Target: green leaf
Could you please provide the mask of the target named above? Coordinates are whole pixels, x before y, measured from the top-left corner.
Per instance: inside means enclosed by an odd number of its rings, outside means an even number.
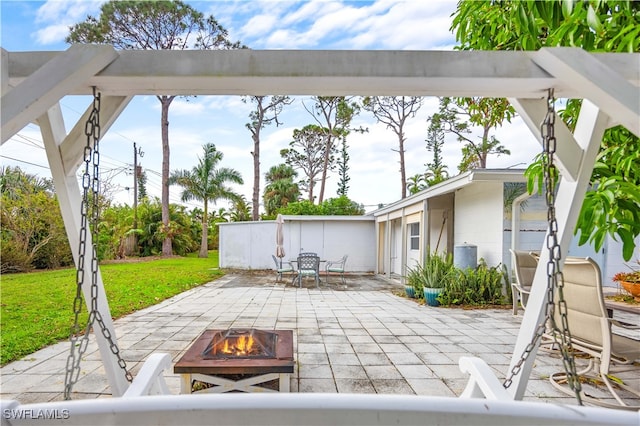
[[[521,33],[524,33],[524,30],[529,27],[529,20],[524,5],[520,4],[519,3],[518,12],[520,16]]]
[[[594,249],[598,252],[602,247],[603,246],[606,235],[606,234],[602,229],[598,229],[593,235],[593,240],[592,238]]]
[[[601,192],[601,195],[606,198],[610,205],[613,205],[615,202],[615,195],[613,191],[609,190],[606,190]]]
[[[635,249],[635,245],[633,241],[623,240],[623,257],[625,261],[630,261],[633,256]]]
[[[615,376],[608,374],[607,373],[607,377],[612,381],[620,385],[624,385],[624,381],[621,379]]]
[[[574,0],[563,0],[562,5],[562,12],[565,19],[568,19],[571,15],[573,10]]]
[[[592,6],[593,5],[589,5],[587,11],[587,22],[590,28],[594,30],[597,34],[603,32],[603,27],[595,11]]]

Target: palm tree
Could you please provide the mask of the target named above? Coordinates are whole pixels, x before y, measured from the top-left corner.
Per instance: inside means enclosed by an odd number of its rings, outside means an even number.
[[[182,201],[194,200],[203,202],[202,227],[202,236],[199,257],[204,258],[208,257],[208,204],[210,200],[215,204],[217,200],[224,199],[234,201],[241,199],[239,195],[224,184],[228,183],[243,184],[243,180],[239,172],[234,169],[222,167],[217,168],[223,157],[223,153],[217,150],[213,143],[203,145],[204,156],[199,159],[198,165],[191,170],[178,170],[173,172],[169,180],[170,184],[175,183],[183,188],[181,196]]]
[[[407,189],[411,195],[415,194],[427,188],[427,184],[425,182],[425,175],[419,173],[412,176],[407,179]]]
[[[46,178],[42,178],[32,174],[23,171],[18,167],[4,166],[0,168],[0,193],[5,196],[13,200],[18,199],[21,193],[27,193],[34,194],[40,192],[46,192],[51,194],[54,192],[53,181]]]
[[[248,221],[252,220],[252,214],[250,206],[243,195],[239,199],[233,202],[233,209],[230,213],[230,217],[231,221],[236,222]]]
[[[287,205],[289,202],[293,202],[298,200],[300,196],[300,191],[298,186],[293,180],[297,176],[297,172],[290,166],[286,164],[280,164],[270,168],[270,169],[265,175],[265,180],[266,184],[263,197],[267,216],[275,215],[276,210]]]
[[[229,222],[230,220],[230,212],[224,207],[220,207],[218,210],[213,212],[212,215],[212,220],[217,223],[218,222]]]

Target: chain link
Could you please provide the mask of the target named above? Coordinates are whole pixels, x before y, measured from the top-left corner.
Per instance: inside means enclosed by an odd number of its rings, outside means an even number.
[[[557,142],[554,132],[555,122],[555,101],[553,89],[550,89],[547,100],[548,106],[546,116],[541,128],[544,152],[543,158],[544,164],[543,168],[548,216],[549,232],[547,238],[547,247],[549,254],[549,259],[547,263],[548,318],[555,345],[560,348],[564,368],[568,384],[575,394],[578,403],[582,406],[581,393],[582,388],[576,369],[567,314],[568,312],[566,301],[564,297],[564,280],[560,265],[560,261],[562,257],[561,248],[557,237],[558,228],[557,219],[555,213],[555,198],[556,170],[553,163]],[[557,325],[557,315],[559,315],[561,327]],[[557,296],[557,306],[553,296]]]
[[[71,399],[72,388],[79,378],[81,360],[88,347],[90,333],[93,326],[97,323],[112,352],[117,358],[118,365],[124,370],[126,379],[131,382],[133,377],[129,372],[116,344],[98,309],[98,277],[99,273],[97,251],[99,211],[99,194],[100,190],[99,169],[100,160],[99,145],[101,130],[99,119],[100,112],[101,94],[93,86],[93,103],[91,112],[85,126],[85,134],[87,141],[85,146],[83,159],[85,166],[82,178],[82,192],[78,260],[76,279],[76,293],[73,304],[74,321],[71,331],[70,341],[71,345],[65,369],[65,383],[64,396],[65,400]],[[86,276],[87,231],[89,223],[88,216],[91,215],[91,232],[92,240],[90,272],[91,270],[90,309],[87,323],[81,336],[79,318],[82,310],[83,300],[83,295],[82,291]],[[90,211],[90,197],[92,202]]]
[[[544,319],[537,327],[531,342],[527,345],[518,361],[512,368],[503,384],[504,388],[509,388],[513,382],[513,378],[520,373],[523,364],[543,337],[548,324],[554,340],[554,345],[559,346],[568,383],[575,394],[578,402],[582,406],[581,391],[581,384],[576,369],[572,346],[567,314],[567,305],[563,295],[564,283],[563,276],[559,266],[561,257],[561,249],[558,239],[558,225],[555,210],[555,188],[557,177],[556,169],[553,163],[557,142],[555,135],[555,99],[553,89],[549,89],[547,99],[547,112],[541,126],[541,132],[543,149],[542,164],[547,209],[548,233],[546,241],[546,246],[549,252],[549,259],[547,263],[547,302]],[[558,298],[558,309],[562,327],[561,330],[557,325],[555,312],[556,306],[555,302],[556,290]]]

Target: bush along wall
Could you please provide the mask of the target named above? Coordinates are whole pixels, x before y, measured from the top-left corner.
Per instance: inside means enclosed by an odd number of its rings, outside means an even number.
[[[493,267],[488,267],[485,262],[481,260],[480,264],[476,269],[456,270],[451,279],[446,282],[444,290],[438,298],[441,305],[494,305],[506,303],[506,299],[503,294],[503,282],[506,281],[506,270],[500,265]]]

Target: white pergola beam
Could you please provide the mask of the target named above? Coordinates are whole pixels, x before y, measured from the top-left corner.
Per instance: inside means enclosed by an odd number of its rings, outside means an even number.
[[[60,146],[60,151],[62,158],[63,165],[66,175],[71,176],[75,174],[79,166],[83,161],[84,149],[86,142],[85,125],[93,107],[93,102],[78,121],[64,141]],[[103,96],[101,100],[100,117],[101,133],[104,135],[133,98],[133,96]]]
[[[576,181],[582,163],[583,151],[574,139],[573,135],[558,115],[556,113],[554,134],[557,140],[562,142],[557,144],[557,151],[555,159],[555,164],[559,169],[563,177],[572,181]],[[547,100],[519,99],[510,99],[509,100],[530,130],[539,141],[541,140],[540,126],[544,119],[547,112]]]
[[[64,96],[72,92],[119,56],[112,46],[80,45],[73,45],[67,51],[59,53],[43,64],[38,64],[35,69],[31,69],[27,77],[17,85],[11,81],[11,60],[9,60],[9,86],[14,87],[3,94],[0,102],[2,106],[1,117],[1,134],[3,143],[20,130],[31,121],[43,114]]]
[[[531,54],[532,60],[561,81],[566,85],[573,88],[576,92],[582,94],[581,98],[589,99],[607,114],[640,138],[640,88],[630,83],[619,73],[614,70],[608,63],[581,49],[561,47],[543,48]],[[633,70],[640,76],[640,58],[634,56]]]
[[[557,97],[580,98],[584,95],[560,79],[551,75],[532,60],[531,52],[497,51],[350,51],[256,50],[243,49],[227,51],[214,50],[208,51],[118,51],[119,57],[102,70],[67,93],[71,95],[91,94],[91,85],[97,86],[104,95],[310,95],[373,95],[464,96],[543,98],[548,87],[555,87]],[[9,52],[9,78],[12,85],[19,83],[61,52]],[[640,54],[589,53],[634,85],[640,85],[640,77],[636,69]]]

